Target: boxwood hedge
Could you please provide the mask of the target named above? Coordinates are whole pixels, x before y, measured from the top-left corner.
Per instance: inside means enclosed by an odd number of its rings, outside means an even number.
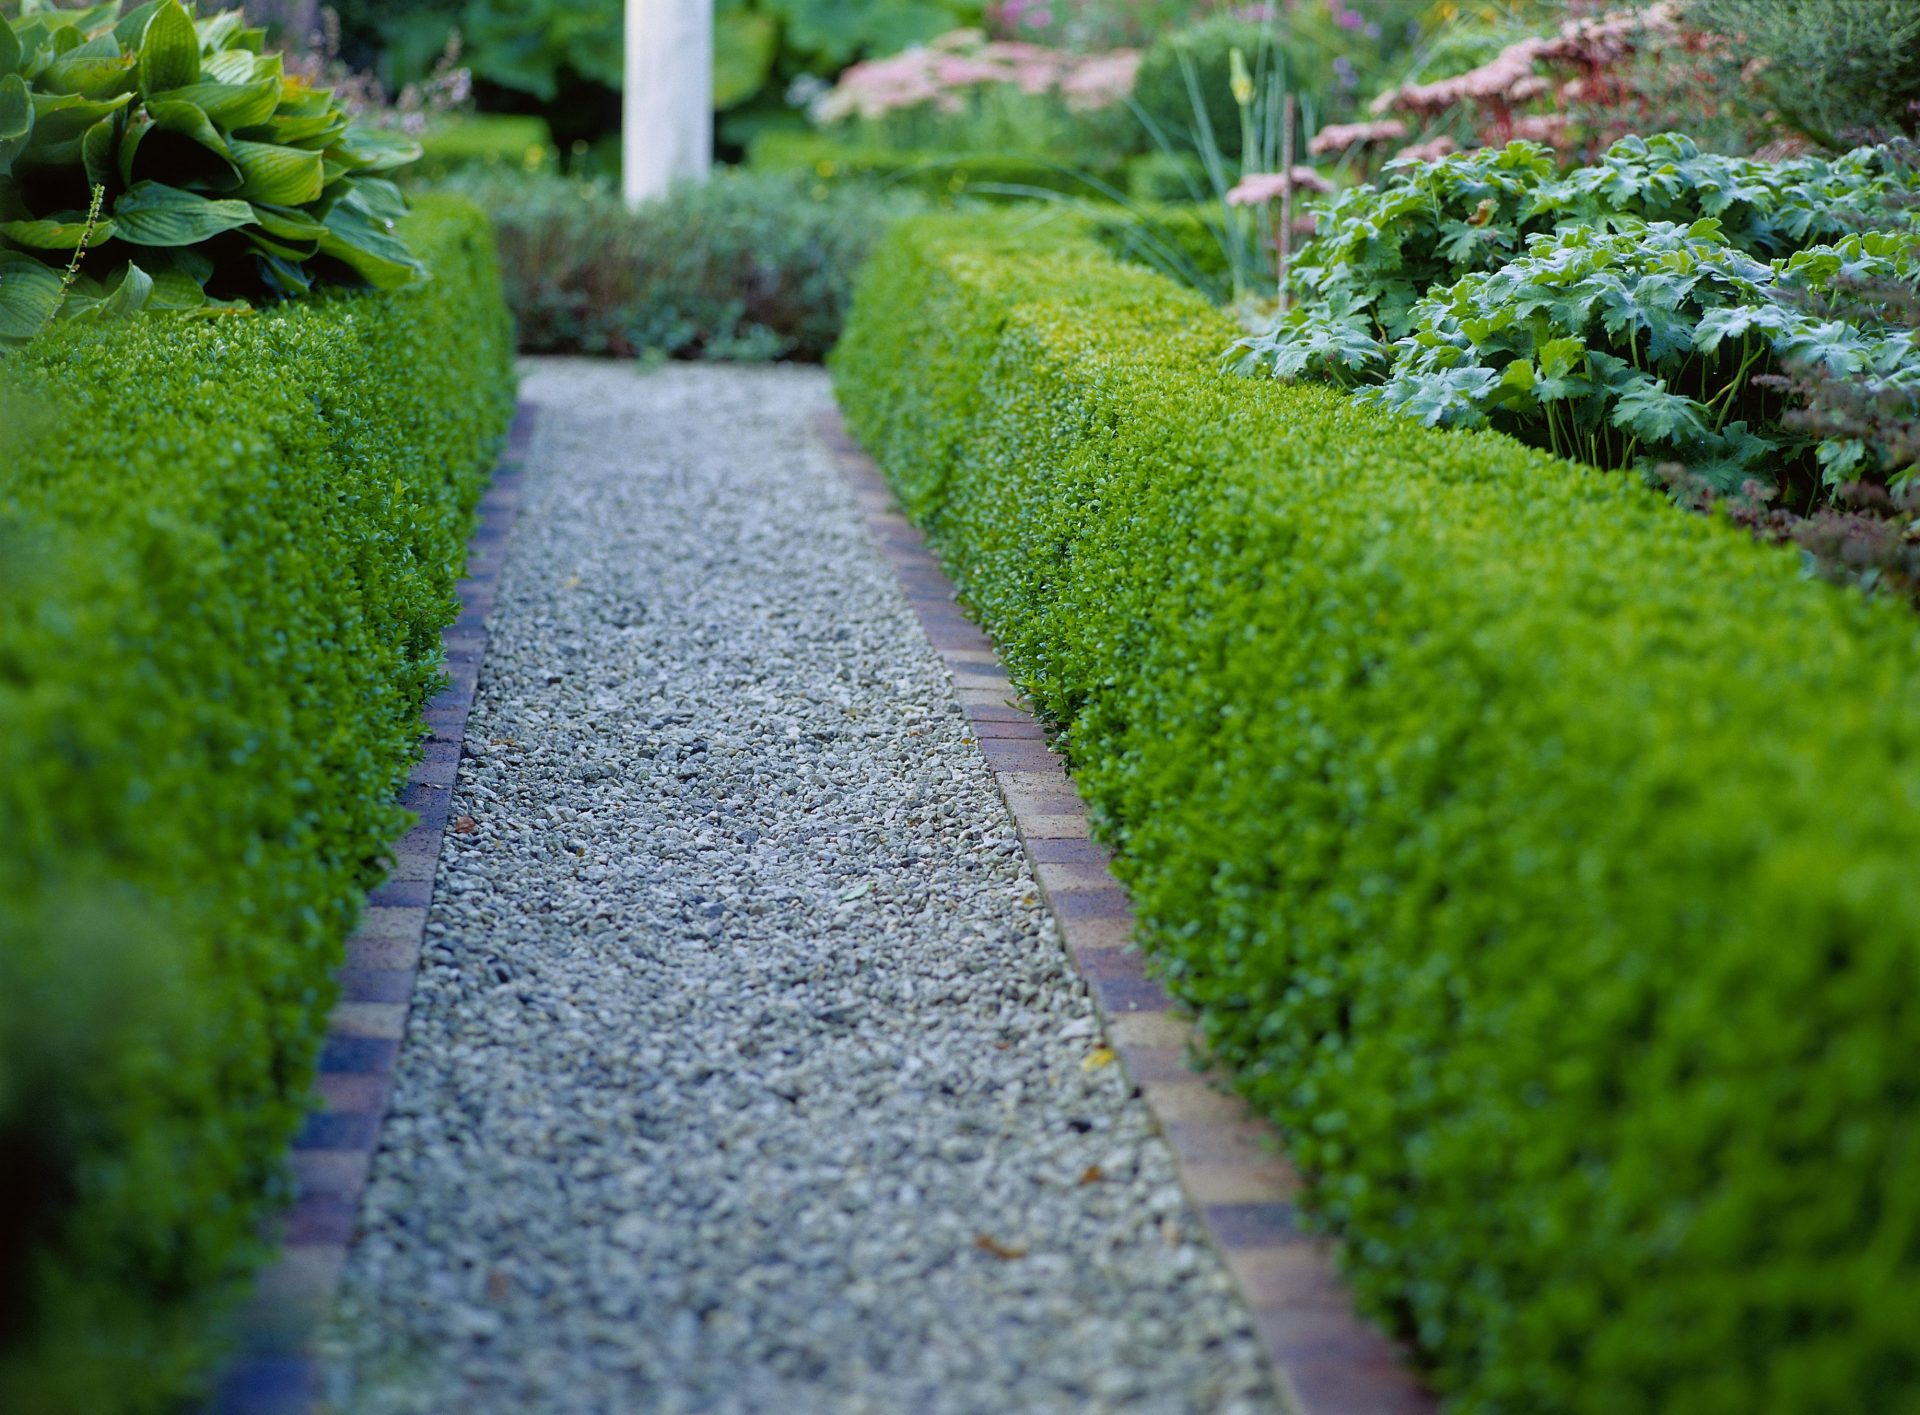
[[[165,1409],[205,1368],[211,1312],[260,1255],[259,1223],[283,1192],[282,1157],[302,1116],[344,937],[406,816],[395,800],[421,736],[420,706],[441,675],[438,631],[457,612],[453,592],[473,511],[511,406],[511,340],[485,218],[465,204],[425,199],[407,229],[435,278],[391,295],[333,295],[219,320],[157,316],[57,326],[0,366],[0,1004],[0,1407],[19,1413]]]
[[[1920,633],[1908,612],[1802,579],[1794,562],[1717,523],[1679,513],[1632,478],[1585,470],[1488,433],[1431,432],[1365,410],[1328,388],[1266,386],[1219,375],[1216,357],[1234,331],[1202,301],[1081,243],[1033,239],[975,216],[904,224],[868,267],[834,371],[843,405],[1069,750],[1136,898],[1149,946],[1249,1095],[1282,1123],[1366,1305],[1410,1336],[1459,1411],[1807,1413],[1920,1409],[1920,903],[1911,861],[1920,808]]]

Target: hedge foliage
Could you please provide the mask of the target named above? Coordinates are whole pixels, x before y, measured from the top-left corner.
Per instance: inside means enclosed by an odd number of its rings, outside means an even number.
[[[853,272],[863,262],[889,221],[920,206],[910,193],[820,186],[792,174],[722,170],[704,185],[686,184],[631,211],[613,191],[593,182],[549,175],[471,169],[447,180],[446,189],[468,195],[491,214],[496,227],[503,281],[523,352],[652,355],[694,359],[819,361],[838,336],[851,295]]]
[[[0,839],[0,1403],[12,1415],[166,1409],[203,1371],[214,1309],[261,1254],[256,1228],[283,1193],[283,1156],[303,1113],[344,938],[407,815],[395,802],[422,733],[420,707],[441,676],[438,632],[450,619],[474,507],[511,408],[511,341],[486,220],[468,205],[428,197],[403,229],[434,271],[431,281],[386,295],[333,295],[224,319],[153,316],[56,328],[0,365]]]
[[[932,197],[1008,195],[995,189],[1033,189],[1082,196],[1094,195],[1102,188],[1125,189],[1127,180],[1124,162],[1083,167],[1075,160],[1012,152],[950,152],[856,145],[825,134],[770,130],[757,137],[749,147],[748,166],[759,172],[800,172],[822,182],[879,182],[905,187]]]
[[[1920,899],[1909,844],[1920,815],[1920,630],[1906,611],[1802,579],[1793,561],[1714,521],[1681,514],[1631,478],[1579,469],[1491,433],[1430,431],[1358,406],[1336,390],[1224,378],[1215,357],[1232,328],[1200,299],[1096,249],[973,217],[904,223],[868,267],[834,368],[842,403],[1066,745],[1133,891],[1151,951],[1254,1100],[1285,1126],[1317,1212],[1341,1237],[1363,1303],[1413,1339],[1457,1411],[1733,1414],[1920,1410]]]

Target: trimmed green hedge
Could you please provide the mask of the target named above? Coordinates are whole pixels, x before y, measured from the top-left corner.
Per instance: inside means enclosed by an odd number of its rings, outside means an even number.
[[[1097,194],[1070,161],[1058,161],[1038,155],[907,150],[849,144],[826,134],[769,130],[757,136],[749,147],[748,166],[757,172],[807,172],[820,181],[876,181],[901,185],[929,196],[996,195],[981,189],[997,186],[1034,188],[1085,197]],[[1125,167],[1093,168],[1086,174],[1112,188],[1125,189]]]
[[[476,170],[489,173],[542,174],[558,171],[559,155],[545,121],[536,115],[469,113],[449,115],[435,120],[420,137],[422,155],[418,161],[400,170],[399,177],[406,185],[417,188],[446,181],[454,175]]]
[[[485,218],[467,203],[427,198],[405,229],[435,278],[390,296],[339,294],[218,320],[156,316],[60,326],[0,365],[0,739],[0,1315],[0,1406],[12,1414],[165,1410],[204,1373],[216,1309],[262,1254],[255,1230],[284,1193],[283,1156],[303,1113],[344,938],[408,816],[395,802],[422,734],[420,707],[441,677],[438,630],[450,621],[471,518],[512,404],[511,338]]]
[[[1801,579],[1794,561],[1724,526],[1679,513],[1632,478],[1581,470],[1495,435],[1432,432],[1359,408],[1333,390],[1247,381],[1216,372],[1234,329],[1200,300],[1080,243],[1043,248],[980,217],[903,224],[869,266],[834,367],[843,404],[1067,746],[1134,893],[1157,964],[1192,1003],[1247,1093],[1284,1125],[1366,1305],[1412,1337],[1459,1411],[1732,1414],[1920,1410],[1920,905],[1911,849],[1920,814],[1920,628],[1905,610]]]

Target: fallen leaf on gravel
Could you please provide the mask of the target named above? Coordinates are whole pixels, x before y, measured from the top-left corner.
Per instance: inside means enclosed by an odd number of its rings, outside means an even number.
[[[453,829],[455,833],[465,835],[476,833],[478,826],[476,821],[471,815],[463,815],[456,818],[453,823]]]
[[[1082,1061],[1082,1070],[1091,1071],[1102,1068],[1111,1064],[1116,1060],[1116,1053],[1109,1048],[1102,1046],[1089,1053]]]
[[[1087,1167],[1078,1180],[1080,1186],[1085,1186],[1102,1181],[1105,1177],[1104,1172],[1098,1163]]]
[[[976,1246],[981,1249],[1002,1260],[1015,1260],[1025,1257],[1029,1251],[1025,1248],[1015,1248],[1002,1244],[989,1235],[982,1233],[975,1238]]]
[[[505,1300],[509,1292],[510,1282],[506,1273],[498,1269],[492,1269],[489,1274],[486,1284],[486,1294],[489,1300],[497,1303]]]

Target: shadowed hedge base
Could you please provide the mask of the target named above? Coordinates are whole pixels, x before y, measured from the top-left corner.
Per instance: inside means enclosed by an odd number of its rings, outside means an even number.
[[[393,295],[334,295],[222,320],[157,317],[61,326],[0,366],[6,454],[0,461],[0,938],[0,1405],[13,1414],[166,1410],[205,1370],[214,1311],[263,1253],[255,1231],[284,1193],[283,1157],[303,1114],[345,937],[408,816],[395,802],[423,732],[420,707],[441,678],[439,629],[451,620],[471,517],[511,409],[511,343],[486,219],[466,204],[428,198],[404,229],[435,278]]]
[[[834,370],[843,405],[1043,712],[1064,728],[1080,782],[1116,842],[1155,956],[1249,1095],[1284,1125],[1366,1305],[1412,1337],[1457,1411],[1790,1413],[1920,1409],[1920,918],[1910,848],[1920,808],[1920,637],[1907,611],[1802,580],[1792,559],[1666,504],[1631,477],[1584,471],[1492,434],[1435,433],[1369,412],[1328,389],[1252,383],[1216,372],[1234,329],[1200,299],[1067,237],[1038,237],[977,217],[904,224],[867,269]]]

